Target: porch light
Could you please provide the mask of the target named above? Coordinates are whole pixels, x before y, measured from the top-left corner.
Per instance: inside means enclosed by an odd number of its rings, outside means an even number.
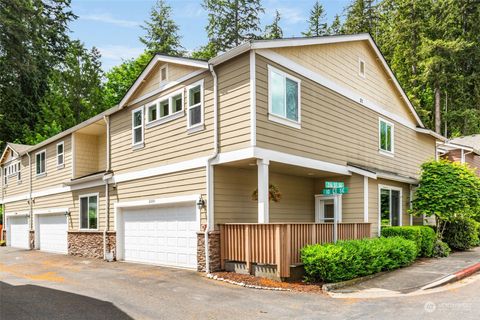
[[[203,198],[199,198],[198,202],[196,203],[199,210],[200,208],[200,210],[205,207],[205,200],[204,202]]]
[[[67,211],[63,214],[67,217],[71,216],[70,215],[70,212],[68,211]]]

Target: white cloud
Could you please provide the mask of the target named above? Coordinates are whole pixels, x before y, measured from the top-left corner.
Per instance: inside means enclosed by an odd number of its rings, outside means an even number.
[[[141,23],[136,21],[120,19],[113,17],[111,14],[107,13],[98,13],[96,14],[88,14],[80,16],[79,19],[106,23],[111,24],[118,26],[125,27],[138,27]]]
[[[302,23],[306,22],[307,18],[301,10],[295,8],[291,8],[284,7],[280,8],[277,8],[281,16],[281,21],[286,23],[289,24],[296,24],[302,22]]]
[[[130,47],[122,45],[107,45],[98,48],[102,56],[102,64],[103,70],[107,71],[116,65],[120,64],[124,60],[137,57],[144,52],[144,49],[140,47]]]

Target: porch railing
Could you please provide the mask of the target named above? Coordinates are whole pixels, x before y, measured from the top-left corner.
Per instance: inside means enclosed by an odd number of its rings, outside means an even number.
[[[226,224],[220,225],[221,256],[222,270],[226,261],[230,261],[245,262],[249,271],[252,263],[275,265],[277,268],[277,276],[282,277],[290,277],[290,266],[301,264],[300,252],[303,247],[310,244],[333,242],[333,223],[272,223],[270,224]],[[340,223],[338,226],[338,239],[343,240],[368,238],[371,234],[371,228],[370,223]]]

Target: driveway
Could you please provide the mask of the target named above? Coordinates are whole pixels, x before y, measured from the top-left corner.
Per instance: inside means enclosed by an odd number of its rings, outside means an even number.
[[[480,281],[471,281],[467,284],[448,288],[432,294],[412,297],[375,299],[333,299],[326,295],[300,293],[265,291],[243,288],[211,280],[196,272],[162,267],[117,262],[109,263],[101,261],[34,251],[26,251],[9,248],[0,248],[0,319],[181,319],[311,319],[315,318],[330,319],[414,319],[420,317],[426,319],[449,319],[453,318],[476,319],[480,311]]]

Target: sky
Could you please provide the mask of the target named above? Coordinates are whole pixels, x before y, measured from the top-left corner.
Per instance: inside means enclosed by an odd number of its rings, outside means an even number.
[[[93,46],[97,47],[102,53],[102,68],[106,71],[119,64],[125,59],[136,57],[143,52],[144,46],[138,38],[146,33],[141,27],[145,20],[148,20],[150,11],[155,2],[154,0],[72,0],[71,8],[79,18],[70,24],[71,38],[81,40],[89,48]],[[172,7],[173,18],[179,26],[182,43],[186,50],[192,51],[207,43],[205,28],[207,22],[207,13],[201,6],[202,0],[166,0]],[[280,24],[284,33],[284,37],[301,36],[301,32],[306,30],[309,13],[315,1],[298,0],[294,1],[280,0],[261,0],[266,12],[260,18],[262,26],[271,23],[276,9],[280,12],[281,18]],[[326,19],[331,22],[336,14],[342,14],[344,9],[351,0],[320,0],[326,11]]]

